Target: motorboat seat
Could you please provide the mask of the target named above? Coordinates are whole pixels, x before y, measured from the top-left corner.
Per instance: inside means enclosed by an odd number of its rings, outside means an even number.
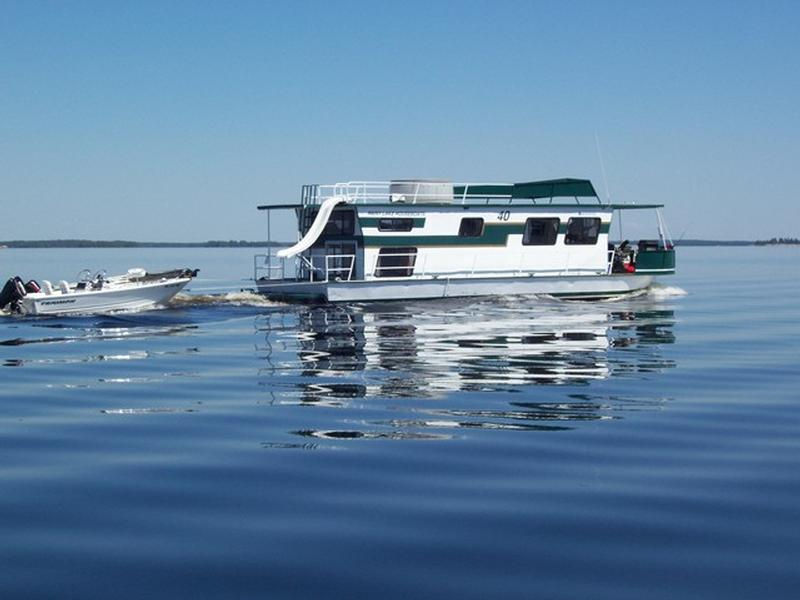
[[[47,295],[52,295],[53,293],[53,288],[52,283],[48,280],[42,280],[42,291]]]
[[[59,283],[59,287],[62,294],[67,294],[70,292],[69,285],[65,280],[61,280]]]

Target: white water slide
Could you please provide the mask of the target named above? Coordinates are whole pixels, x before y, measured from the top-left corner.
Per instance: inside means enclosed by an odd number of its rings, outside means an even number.
[[[326,225],[335,206],[348,200],[345,196],[334,196],[323,201],[313,223],[303,238],[291,247],[280,250],[276,253],[277,257],[284,258],[294,256],[304,251],[313,245],[322,233]]]

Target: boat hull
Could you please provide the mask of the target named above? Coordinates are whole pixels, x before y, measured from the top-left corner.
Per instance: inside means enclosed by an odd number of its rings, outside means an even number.
[[[48,295],[43,293],[29,294],[21,301],[23,310],[26,314],[37,315],[52,315],[102,313],[121,311],[141,310],[165,304],[187,285],[192,278],[183,278],[132,286],[127,286],[116,289],[108,289],[93,291],[78,291],[65,294],[56,294]]]
[[[599,299],[622,295],[642,290],[651,285],[654,276],[614,274],[593,276],[533,276],[515,277],[451,278],[444,277],[419,279],[370,280],[324,282],[270,281],[258,280],[257,291],[272,299],[295,301],[348,302],[401,300],[504,295],[549,295],[568,298]]]

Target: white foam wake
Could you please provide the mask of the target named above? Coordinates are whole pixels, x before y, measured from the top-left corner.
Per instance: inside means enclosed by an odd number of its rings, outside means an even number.
[[[653,284],[647,291],[648,296],[657,300],[661,300],[689,295],[687,291],[677,286],[673,286],[657,284]]]
[[[265,296],[254,292],[244,291],[207,294],[200,294],[180,293],[171,300],[170,304],[176,306],[217,305],[223,304],[239,306],[273,306],[281,304],[267,299]]]

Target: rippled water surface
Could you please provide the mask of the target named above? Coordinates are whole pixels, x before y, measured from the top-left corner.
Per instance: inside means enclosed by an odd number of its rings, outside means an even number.
[[[644,296],[606,303],[514,298],[339,306],[276,305],[239,290],[247,285],[249,250],[150,250],[0,251],[4,273],[59,280],[86,266],[116,271],[140,264],[148,268],[201,267],[201,277],[168,309],[129,314],[64,318],[0,318],[0,595],[4,598],[456,597],[463,598],[795,598],[800,587],[800,270],[796,248],[686,249],[680,252],[679,274]]]

